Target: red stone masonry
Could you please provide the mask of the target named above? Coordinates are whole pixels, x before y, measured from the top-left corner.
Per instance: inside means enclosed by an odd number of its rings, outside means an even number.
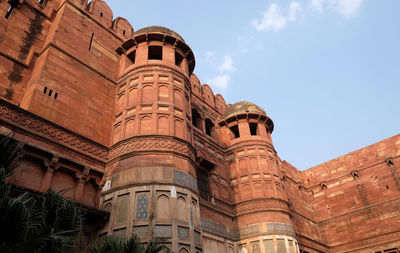
[[[0,0],[0,133],[10,135],[24,146],[25,153],[15,175],[8,180],[17,186],[37,192],[44,192],[50,188],[62,192],[65,197],[79,203],[92,215],[109,214],[105,223],[89,218],[85,228],[88,242],[98,235],[113,234],[129,236],[136,233],[143,242],[155,237],[175,252],[255,252],[400,252],[400,134],[301,172],[277,155],[271,136],[275,126],[263,109],[249,102],[227,104],[222,96],[214,93],[208,84],[202,84],[194,73],[195,62],[194,53],[179,34],[164,27],[149,27],[135,31],[126,19],[114,16],[107,4],[99,0],[43,0],[26,0],[12,1]]]

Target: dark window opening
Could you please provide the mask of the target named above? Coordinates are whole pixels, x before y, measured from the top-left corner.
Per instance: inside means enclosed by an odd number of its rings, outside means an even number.
[[[50,88],[50,90],[48,96],[51,96],[53,92]]]
[[[389,190],[389,186],[387,185],[386,184],[386,189]]]
[[[135,49],[134,51],[133,51],[127,55],[127,57],[131,62],[133,65],[135,63],[136,51]]]
[[[47,87],[44,87],[43,93],[46,94],[47,92]]]
[[[234,135],[234,138],[239,138],[240,136],[239,132],[238,125],[233,125],[235,126],[230,127],[230,129]]]
[[[199,113],[196,109],[192,109],[192,122],[193,126],[197,127],[197,128],[201,129],[201,117]]]
[[[11,0],[7,2],[10,4],[10,5],[5,16],[6,19],[8,19],[13,11],[15,7],[16,8],[18,5],[19,1],[17,0]]]
[[[90,40],[89,49],[88,50],[90,51],[92,47],[93,37],[94,37],[94,33],[92,33],[91,36]]]
[[[177,52],[175,52],[175,65],[180,66],[184,58],[182,55]]]
[[[58,93],[55,93],[54,98],[55,99],[57,99],[58,95]]]
[[[103,12],[101,12],[100,15],[100,17],[103,17]]]
[[[211,136],[212,131],[214,127],[214,125],[211,120],[207,118],[205,121],[206,134],[210,136]]]
[[[258,124],[256,123],[249,123],[250,131],[251,135],[257,135],[257,130]]]
[[[148,49],[148,59],[151,60],[162,60],[162,46],[149,46]]]
[[[124,31],[123,29],[123,35],[127,34],[126,33],[125,29]]]
[[[198,188],[200,195],[200,197],[208,201],[209,195],[209,180],[208,173],[205,171],[199,168],[196,169],[197,179]]]

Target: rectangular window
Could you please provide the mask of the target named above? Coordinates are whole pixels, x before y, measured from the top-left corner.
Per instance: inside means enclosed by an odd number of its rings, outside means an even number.
[[[257,135],[257,130],[258,124],[256,123],[249,123],[250,131],[251,135]]]
[[[230,129],[234,135],[234,138],[239,138],[240,136],[239,132],[238,125],[233,125],[235,126],[230,127]]]
[[[151,60],[162,60],[162,46],[149,46],[148,49],[148,59]]]
[[[209,184],[208,173],[205,171],[199,168],[196,168],[197,178],[198,188],[200,195],[200,197],[208,201],[209,195]]]
[[[135,49],[134,51],[133,51],[127,55],[127,57],[131,62],[131,64],[134,64],[135,63],[136,51]]]
[[[176,52],[175,53],[175,64],[178,66],[180,66],[184,58],[180,53]]]

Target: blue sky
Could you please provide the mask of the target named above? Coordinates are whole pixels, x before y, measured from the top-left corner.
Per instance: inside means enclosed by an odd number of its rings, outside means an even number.
[[[239,1],[220,0],[216,1],[154,1],[106,0],[114,12],[114,16],[122,16],[129,20],[136,30],[150,25],[161,25],[172,29],[181,35],[194,52],[196,59],[195,73],[203,83],[208,83],[216,93],[221,93],[228,104],[245,100],[253,102],[265,109],[276,125],[272,138],[279,156],[299,169],[303,170],[400,133],[400,14],[400,0],[321,0],[271,1],[267,0]]]

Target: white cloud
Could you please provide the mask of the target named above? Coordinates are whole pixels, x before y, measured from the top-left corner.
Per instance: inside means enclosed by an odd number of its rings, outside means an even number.
[[[324,10],[324,6],[325,0],[311,0],[310,5],[309,3],[309,8],[312,10],[319,12],[317,13],[322,13]]]
[[[280,14],[279,7],[279,5],[275,3],[271,3],[267,11],[264,14],[263,12],[263,16],[260,20],[256,19],[252,20],[251,24],[259,31],[270,31],[268,30],[278,31],[282,29],[286,26],[287,20],[286,16]]]
[[[228,84],[231,78],[230,75],[226,74],[220,74],[222,75],[218,75],[213,78],[207,80],[208,83],[215,86],[216,87],[222,90],[225,90],[228,86]]]
[[[295,22],[297,19],[299,12],[303,11],[301,6],[298,2],[294,1],[292,1],[289,7],[289,11],[288,20],[292,22]]]
[[[233,61],[231,56],[230,55],[226,55],[224,56],[224,60],[223,62],[219,68],[219,69],[221,72],[226,71],[234,71],[235,69],[233,65]]]
[[[354,16],[360,7],[363,1],[364,0],[330,0],[333,2],[335,10],[336,10],[341,14],[346,17],[350,17]]]

